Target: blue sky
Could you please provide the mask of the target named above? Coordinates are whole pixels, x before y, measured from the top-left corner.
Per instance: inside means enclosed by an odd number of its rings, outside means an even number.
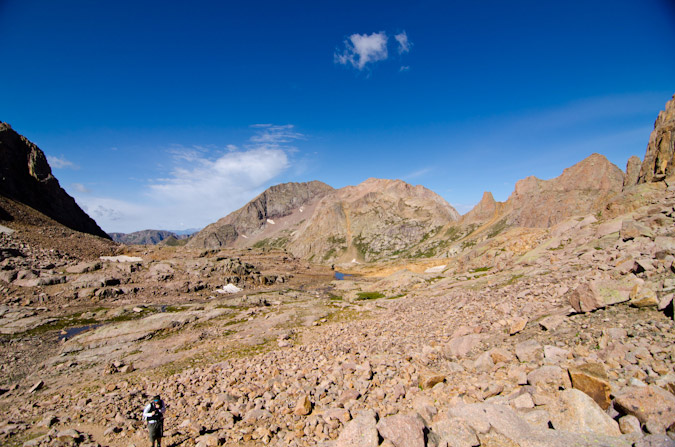
[[[497,200],[507,200],[517,180],[532,174],[548,180],[592,153],[599,152],[623,169],[630,155],[643,156],[655,117],[675,92],[675,8],[673,0],[615,1],[518,1],[318,2],[314,1],[268,2],[74,1],[0,0],[0,40],[2,51],[0,117],[44,150],[61,185],[108,231],[128,232],[148,228],[175,229],[201,227],[235,210],[273,183],[320,180],[336,188],[360,183],[369,177],[398,178],[433,189],[464,214],[489,190]]]

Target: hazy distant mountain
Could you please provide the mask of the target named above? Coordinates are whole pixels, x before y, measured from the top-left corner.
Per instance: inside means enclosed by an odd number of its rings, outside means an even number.
[[[164,230],[144,230],[130,233],[109,233],[110,237],[116,242],[122,243],[128,245],[155,245],[167,239],[172,238],[176,240],[188,239],[192,233],[186,234],[178,234],[175,232]]]
[[[108,235],[98,226],[96,222],[79,207],[73,198],[62,189],[58,181],[53,175],[44,153],[34,144],[13,130],[9,124],[0,122],[0,195],[24,204],[34,209],[56,221],[74,230],[109,239]],[[8,209],[4,212],[11,214]]]
[[[206,248],[225,246],[250,246],[284,248],[299,256],[321,262],[355,259],[369,261],[409,251],[443,225],[459,218],[457,211],[437,194],[421,186],[413,186],[399,180],[369,179],[357,186],[351,186],[336,190],[320,182],[297,184],[286,184],[273,186],[241,209],[208,226],[189,241],[188,246]]]

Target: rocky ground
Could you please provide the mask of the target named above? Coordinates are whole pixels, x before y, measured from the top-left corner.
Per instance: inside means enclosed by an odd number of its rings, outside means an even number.
[[[665,185],[632,206],[616,206],[613,214],[578,216],[545,230],[512,229],[481,241],[454,257],[407,266],[351,266],[353,277],[332,281],[330,269],[310,265],[280,251],[196,251],[167,247],[127,249],[115,260],[91,259],[35,249],[15,235],[1,234],[3,303],[0,310],[2,368],[0,437],[2,444],[33,446],[79,445],[142,446],[148,443],[140,411],[151,395],[161,394],[167,404],[165,446],[259,445],[308,446],[671,446],[675,435],[675,336],[672,301],[675,284],[675,190]],[[244,289],[236,293],[226,293],[229,284]],[[83,326],[94,326],[78,334],[71,330]]]

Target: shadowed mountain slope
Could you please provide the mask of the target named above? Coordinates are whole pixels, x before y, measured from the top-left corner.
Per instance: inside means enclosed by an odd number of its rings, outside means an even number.
[[[0,122],[0,195],[29,206],[60,223],[74,230],[108,239],[110,238],[77,204],[74,199],[63,190],[58,181],[53,175],[44,153],[34,144],[13,130],[9,124]],[[4,212],[10,213],[9,209]]]

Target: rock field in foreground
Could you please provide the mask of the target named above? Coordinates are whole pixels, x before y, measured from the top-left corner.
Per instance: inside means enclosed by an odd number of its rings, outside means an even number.
[[[39,362],[13,382],[4,382],[0,403],[4,419],[0,424],[0,442],[29,446],[81,445],[142,446],[148,443],[140,412],[150,396],[160,393],[168,404],[165,445],[401,446],[672,446],[675,427],[675,332],[672,301],[675,284],[675,193],[666,189],[652,203],[608,221],[594,215],[575,217],[537,235],[537,242],[525,254],[508,253],[515,240],[504,240],[504,259],[476,251],[464,264],[425,274],[398,273],[382,280],[356,277],[344,281],[259,289],[260,293],[213,298],[216,281],[206,281],[203,291],[180,290],[193,268],[210,266],[213,277],[223,276],[218,265],[237,266],[211,252],[200,267],[175,259],[160,259],[161,249],[147,254],[135,271],[119,270],[120,284],[76,286],[84,275],[110,273],[119,266],[106,266],[89,272],[82,262],[42,267],[34,279],[63,276],[65,280],[42,285],[43,301],[25,302],[36,289],[13,282],[4,290],[23,290],[24,301],[7,301],[0,311],[0,327],[8,329],[33,317],[60,318],[46,307],[51,294],[72,294],[81,307],[105,304],[96,291],[117,288],[116,299],[139,318],[110,320],[110,309],[89,311],[102,326],[53,344]],[[31,337],[23,330],[3,337],[3,356],[12,355],[11,346]],[[170,296],[180,296],[170,314],[152,311],[154,304]],[[269,284],[278,286],[291,276],[291,268]],[[288,258],[297,272],[307,267]]]

